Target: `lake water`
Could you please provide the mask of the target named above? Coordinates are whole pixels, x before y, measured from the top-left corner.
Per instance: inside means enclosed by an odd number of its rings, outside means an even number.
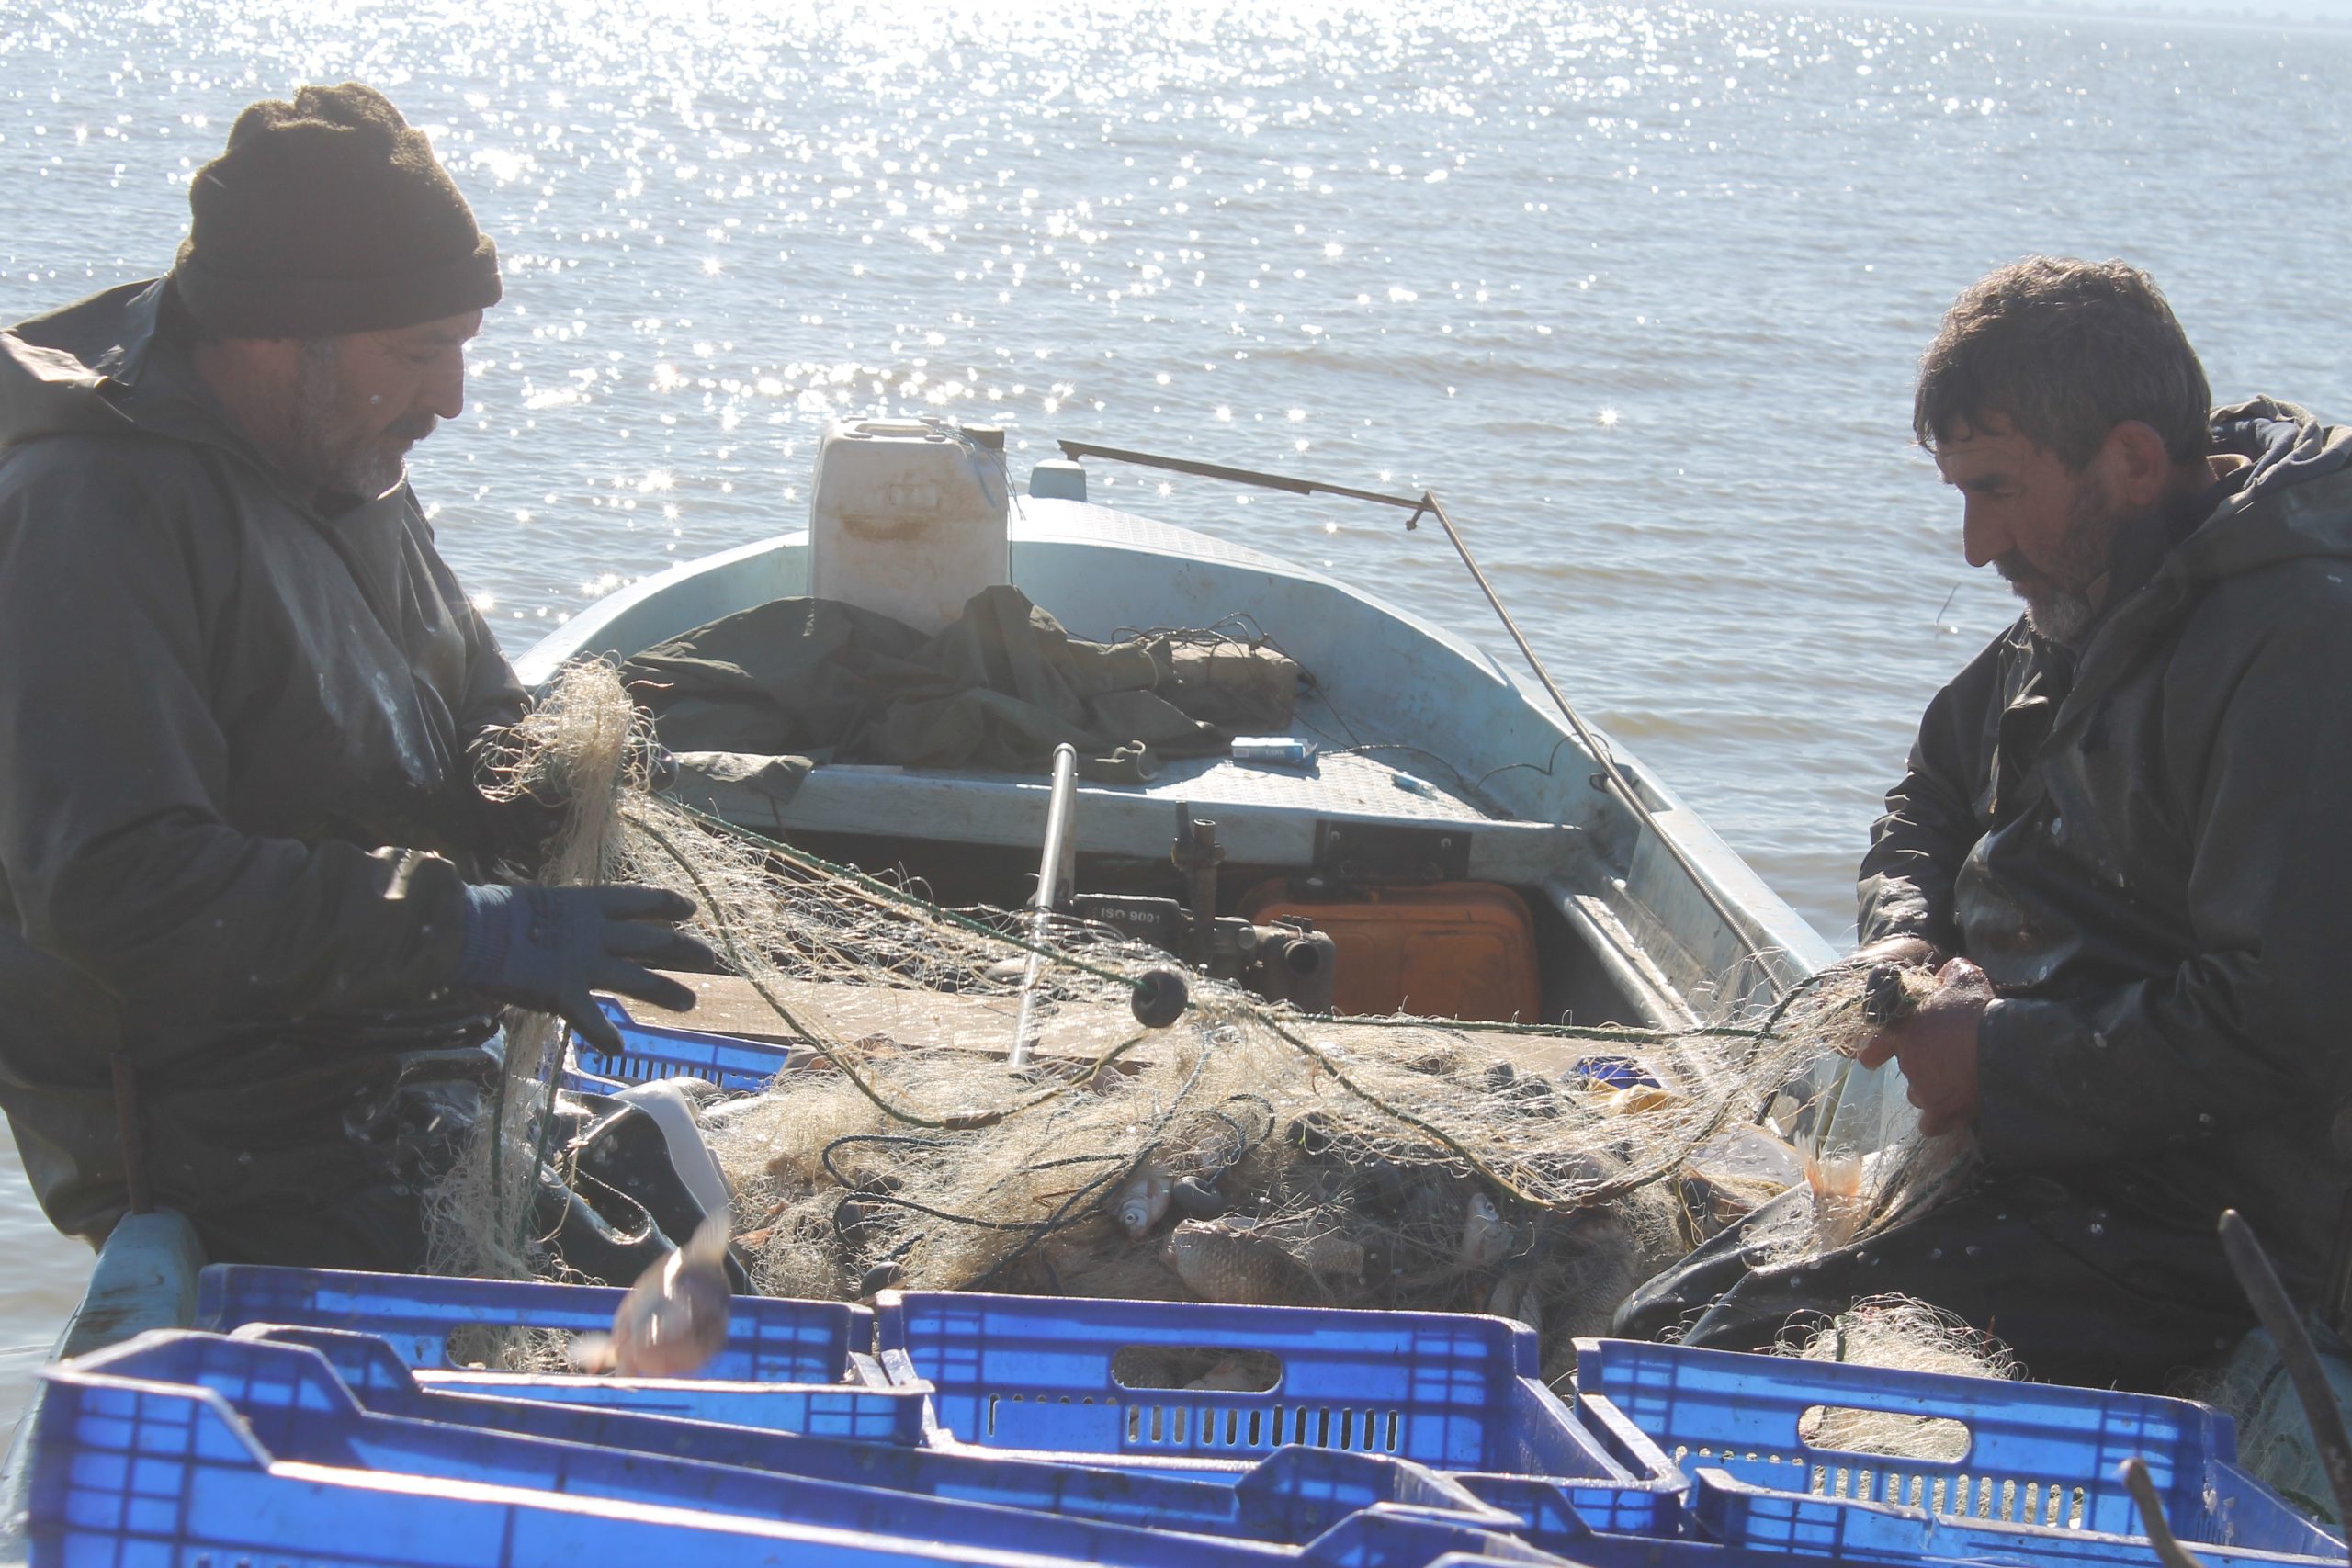
[[[1959,559],[1956,510],[1907,432],[1912,365],[1952,295],[1988,267],[2033,251],[2132,258],[2165,285],[2224,400],[2264,391],[2352,416],[2343,304],[2352,31],[1868,6],[1444,5],[481,3],[389,7],[85,0],[0,11],[0,321],[162,270],[186,228],[186,184],[245,103],[309,80],[367,79],[427,128],[507,264],[507,297],[472,352],[471,408],[415,455],[447,555],[514,650],[605,592],[682,559],[798,525],[815,437],[828,416],[886,407],[1006,424],[1017,474],[1057,436],[1093,439],[1382,488],[1437,488],[1570,695],[1684,795],[1826,935],[1850,939],[1850,869],[1926,698],[2015,612],[2002,584]],[[1099,471],[1096,497],[1321,566],[1494,644],[1502,639],[1434,530],[1405,534],[1393,515]],[[88,1262],[40,1222],[8,1152],[0,1178],[0,1414],[14,1410]]]

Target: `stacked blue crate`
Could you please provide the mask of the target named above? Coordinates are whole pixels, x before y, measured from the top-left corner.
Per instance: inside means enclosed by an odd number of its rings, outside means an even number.
[[[1530,1331],[1500,1319],[1454,1314],[1090,1300],[964,1293],[883,1292],[876,1303],[882,1364],[894,1379],[931,1386],[939,1426],[956,1439],[985,1448],[1067,1454],[1090,1461],[1231,1470],[1290,1444],[1396,1456],[1440,1471],[1542,1479],[1565,1508],[1600,1531],[1666,1538],[1680,1533],[1687,1479],[1637,1430],[1605,1410],[1589,1419],[1564,1404],[1539,1381],[1539,1343]],[[1130,1386],[1119,1381],[1118,1362],[1136,1348],[1271,1358],[1270,1386],[1253,1390]]]
[[[1708,1537],[1734,1547],[1887,1564],[1970,1558],[2053,1568],[2144,1568],[2154,1553],[2118,1466],[2133,1456],[2145,1462],[2175,1534],[2212,1562],[2345,1560],[2346,1547],[2235,1466],[2234,1429],[2226,1416],[2189,1401],[1621,1341],[1577,1341],[1580,1406],[1613,1409],[1693,1472],[1693,1517]],[[1820,1447],[1802,1434],[1809,1414],[1856,1411],[1948,1422],[1965,1456],[1934,1461]]]
[[[871,1356],[872,1313],[845,1303],[743,1296],[732,1303],[727,1343],[715,1361],[694,1379],[639,1379],[502,1372],[465,1367],[451,1356],[451,1336],[480,1329],[529,1330],[568,1335],[606,1332],[624,1292],[617,1288],[216,1264],[200,1274],[196,1327],[221,1331],[265,1325],[358,1332],[379,1337],[399,1359],[436,1387],[671,1415],[780,1430],[904,1443],[932,1440],[926,1391],[890,1386]]]
[[[818,1434],[795,1436],[698,1418],[691,1427],[638,1412],[579,1407],[511,1391],[456,1393],[403,1365],[375,1337],[322,1329],[260,1327],[239,1331],[245,1339],[304,1347],[318,1353],[356,1402],[369,1412],[628,1450],[701,1459],[782,1473],[1197,1533],[1303,1544],[1361,1507],[1389,1504],[1453,1514],[1504,1528],[1513,1521],[1450,1478],[1394,1459],[1306,1449],[1282,1450],[1234,1483],[1031,1461],[966,1449],[901,1446],[886,1450]]]
[[[625,1292],[614,1287],[242,1265],[213,1265],[201,1270],[194,1326],[223,1331],[254,1322],[357,1330],[380,1336],[409,1366],[451,1368],[450,1337],[461,1331],[481,1328],[543,1330],[572,1335],[608,1331]],[[866,1309],[841,1303],[743,1296],[732,1301],[725,1347],[705,1372],[714,1378],[752,1382],[839,1382],[851,1375],[851,1356],[871,1348],[874,1315]]]
[[[1557,1561],[1492,1528],[1509,1520],[1429,1479],[1419,1502],[1349,1507],[1302,1545],[1185,1532],[729,1462],[754,1455],[728,1446],[744,1436],[717,1426],[455,1395],[466,1403],[519,1404],[506,1413],[526,1423],[585,1418],[568,1437],[377,1412],[356,1398],[319,1350],[286,1341],[170,1330],[48,1371],[51,1386],[34,1430],[29,1535],[35,1562],[256,1560],[423,1568],[572,1560],[591,1563],[652,1552],[691,1552],[699,1564],[1065,1562],[1151,1568],[1420,1568],[1451,1552],[1539,1562]],[[1359,1478],[1309,1466],[1292,1487],[1299,1510],[1345,1500]],[[636,1440],[619,1445],[600,1438],[634,1425]]]

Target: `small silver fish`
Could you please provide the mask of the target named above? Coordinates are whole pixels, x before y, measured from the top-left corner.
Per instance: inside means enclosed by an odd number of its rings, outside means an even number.
[[[1365,1260],[1362,1246],[1343,1235],[1328,1230],[1312,1230],[1294,1221],[1252,1222],[1228,1219],[1182,1222],[1170,1235],[1162,1256],[1180,1280],[1204,1300],[1233,1304],[1325,1304],[1334,1299],[1326,1280],[1361,1279]]]
[[[731,1294],[724,1264],[730,1234],[730,1215],[724,1206],[705,1219],[686,1246],[646,1270],[625,1296],[615,1315],[610,1349],[613,1369],[624,1377],[688,1377],[708,1364],[726,1345]]]
[[[1493,1198],[1483,1191],[1474,1194],[1467,1204],[1458,1255],[1458,1264],[1464,1269],[1483,1269],[1500,1262],[1511,1252],[1514,1243],[1513,1228],[1504,1221]]]
[[[1115,1218],[1132,1239],[1142,1239],[1168,1212],[1173,1183],[1164,1172],[1148,1166],[1121,1191],[1113,1208]]]
[[[1181,1280],[1204,1300],[1230,1305],[1317,1304],[1328,1298],[1309,1270],[1279,1244],[1223,1221],[1187,1221],[1178,1224],[1165,1244],[1163,1258]]]

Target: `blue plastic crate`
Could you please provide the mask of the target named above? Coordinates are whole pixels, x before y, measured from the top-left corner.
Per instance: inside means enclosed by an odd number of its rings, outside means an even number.
[[[1565,1405],[1538,1381],[1538,1340],[1530,1331],[1498,1317],[886,1291],[876,1300],[884,1367],[894,1376],[930,1383],[940,1425],[956,1438],[983,1447],[1048,1451],[1134,1462],[1240,1465],[1290,1443],[1396,1456],[1441,1471],[1510,1472],[1556,1479],[1591,1528],[1612,1532],[1671,1536],[1682,1528],[1685,1477],[1637,1431],[1609,1412],[1590,1423]],[[1280,1362],[1274,1385],[1261,1392],[1127,1387],[1114,1373],[1121,1352],[1134,1347],[1267,1352]]]
[[[1271,1456],[1236,1483],[1030,1460],[974,1450],[906,1445],[904,1432],[879,1434],[822,1416],[785,1429],[800,1436],[726,1425],[726,1406],[683,1403],[676,1411],[691,1420],[518,1396],[516,1390],[449,1384],[445,1374],[414,1371],[373,1336],[315,1329],[256,1328],[239,1335],[271,1345],[296,1344],[318,1352],[360,1405],[371,1413],[733,1465],[781,1473],[1188,1532],[1303,1544],[1355,1511],[1378,1504],[1402,1505],[1498,1529],[1515,1530],[1518,1517],[1482,1503],[1463,1486],[1425,1468],[1385,1457],[1293,1447]],[[927,1417],[927,1401],[920,1388],[878,1397],[910,1398],[914,1411]],[[878,1435],[905,1446],[879,1452],[857,1440]],[[814,1400],[849,1398],[854,1390],[809,1390]]]
[[[416,1416],[469,1425],[469,1418],[446,1413],[503,1407],[506,1401],[577,1408],[589,1422],[602,1415],[673,1418],[757,1432],[917,1448],[940,1442],[924,1387],[889,1387],[872,1357],[852,1356],[861,1378],[847,1384],[745,1382],[704,1379],[653,1379],[413,1369],[378,1335],[314,1327],[256,1324],[236,1329],[237,1338],[308,1347],[322,1353],[361,1402],[380,1413]],[[407,1402],[427,1395],[441,1401],[435,1408],[410,1408]]]
[[[1527,1545],[1587,1568],[1801,1568],[1804,1561],[1787,1553],[1731,1545],[1696,1537],[1664,1539],[1594,1531],[1568,1502],[1566,1487],[1533,1477],[1464,1474],[1453,1477],[1466,1491],[1513,1517],[1506,1532]],[[2152,1561],[2142,1568],[2155,1568]]]
[[[1456,1551],[1549,1562],[1521,1543],[1449,1517],[1385,1504],[1351,1513],[1303,1548],[1216,1539],[768,1472],[735,1465],[373,1414],[360,1406],[318,1353],[297,1346],[170,1330],[46,1371],[51,1385],[30,1436],[29,1533],[35,1561],[173,1562],[205,1556],[404,1568],[617,1561],[641,1554],[688,1554],[696,1564],[1081,1562],[1147,1568],[1419,1568]]]
[[[2316,1557],[2343,1562],[2346,1547],[2234,1466],[2234,1430],[2227,1417],[2192,1401],[1629,1342],[1577,1341],[1580,1405],[1611,1405],[1694,1473],[1696,1521],[1715,1540],[1778,1552],[1892,1562],[1966,1557],[2034,1565],[2112,1564],[2145,1568],[2152,1552],[2118,1466],[2134,1455],[2145,1461],[2174,1532],[2208,1557]],[[1818,1448],[1799,1434],[1808,1411],[1859,1410],[1954,1421],[1965,1428],[1966,1457],[1943,1462]]]
[[[309,1269],[254,1265],[213,1265],[200,1273],[195,1327],[224,1331],[260,1322],[360,1331],[383,1337],[407,1364],[423,1368],[450,1369],[449,1336],[472,1326],[548,1329],[570,1333],[608,1332],[625,1291],[613,1287]],[[852,1377],[851,1356],[872,1344],[873,1314],[865,1309],[840,1303],[739,1296],[731,1303],[727,1345],[704,1372],[711,1379],[741,1382],[839,1383]]]
[[[731,1090],[759,1090],[767,1088],[780,1073],[798,1066],[812,1054],[806,1050],[705,1032],[639,1022],[615,998],[599,996],[598,1005],[618,1030],[624,1045],[619,1053],[606,1052],[571,1033],[572,1087],[608,1092],[617,1088],[665,1078],[692,1077]]]

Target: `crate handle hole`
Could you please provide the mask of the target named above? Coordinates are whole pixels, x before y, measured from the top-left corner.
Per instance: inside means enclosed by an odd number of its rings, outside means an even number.
[[[1886,1411],[1817,1404],[1807,1408],[1798,1419],[1797,1433],[1801,1441],[1814,1450],[1918,1461],[1955,1462],[1966,1458],[1973,1445],[1973,1435],[1967,1424],[1950,1417],[1933,1417]]]
[[[1261,1393],[1273,1391],[1281,1382],[1283,1369],[1281,1359],[1266,1351],[1212,1347],[1132,1345],[1118,1349],[1111,1359],[1112,1379],[1123,1389]]]
[[[492,1372],[582,1371],[583,1353],[593,1361],[595,1345],[578,1346],[582,1334],[571,1327],[519,1324],[466,1323],[450,1329],[440,1345],[444,1366],[459,1370],[477,1368]],[[418,1349],[429,1354],[430,1337],[418,1344]]]

